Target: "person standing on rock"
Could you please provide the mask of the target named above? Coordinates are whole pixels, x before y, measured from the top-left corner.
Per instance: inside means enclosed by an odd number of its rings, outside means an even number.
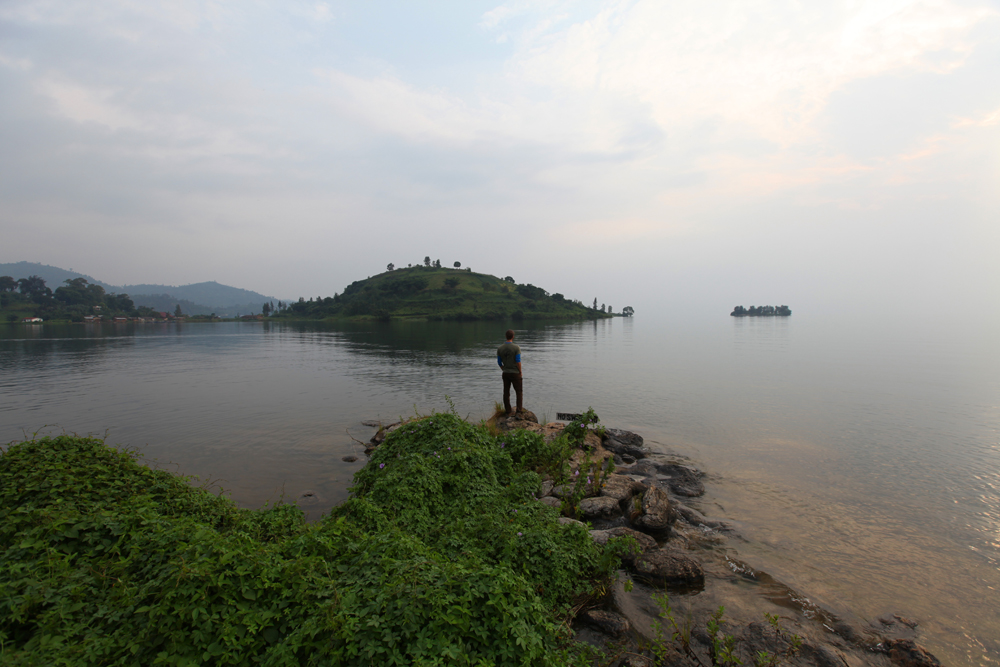
[[[510,390],[513,385],[516,395],[517,412],[521,412],[523,408],[523,380],[520,355],[521,351],[518,345],[513,343],[514,330],[506,330],[506,341],[497,348],[497,363],[502,368],[503,388],[503,399],[506,415],[511,417],[512,411],[510,400]]]

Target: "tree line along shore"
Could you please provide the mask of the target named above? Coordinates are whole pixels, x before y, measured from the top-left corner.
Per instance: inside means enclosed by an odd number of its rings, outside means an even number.
[[[432,265],[396,269],[390,264],[384,273],[355,282],[331,297],[300,298],[293,302],[269,301],[261,304],[259,312],[244,314],[239,319],[321,320],[326,319],[422,319],[448,321],[502,320],[567,320],[596,319],[633,315],[635,310],[628,305],[616,313],[610,305],[598,303],[597,297],[590,306],[530,284],[517,284],[511,276],[503,278],[456,268],[450,269]],[[173,310],[162,311],[146,306],[137,306],[127,294],[106,293],[104,288],[81,278],[68,279],[53,291],[39,276],[16,279],[0,275],[0,322],[65,321],[71,322],[144,320],[163,321],[183,318],[208,321],[221,319],[214,314],[186,316],[178,303]]]

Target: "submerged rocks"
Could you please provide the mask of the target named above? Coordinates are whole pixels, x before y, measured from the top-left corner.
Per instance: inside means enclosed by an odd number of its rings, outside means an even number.
[[[649,487],[643,495],[639,507],[634,510],[630,519],[637,528],[645,532],[656,534],[663,534],[667,533],[674,518],[669,497],[665,492],[656,487]]]
[[[666,482],[672,492],[680,496],[695,497],[703,495],[705,491],[704,486],[700,479],[700,472],[690,467],[676,464],[662,464],[658,466],[659,474],[658,478]]]
[[[653,585],[662,586],[687,586],[702,585],[704,581],[704,570],[698,562],[689,556],[673,549],[662,548],[647,551],[635,559],[633,568],[636,575]]]
[[[888,655],[891,662],[899,667],[938,667],[942,666],[937,658],[910,639],[896,639],[883,642],[881,647]]]

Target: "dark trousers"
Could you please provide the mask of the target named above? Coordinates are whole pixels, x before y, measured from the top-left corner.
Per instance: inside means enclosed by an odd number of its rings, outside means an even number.
[[[510,391],[512,385],[516,393],[517,410],[523,409],[523,394],[522,377],[518,375],[503,373],[503,400],[505,409],[507,414],[511,414]]]

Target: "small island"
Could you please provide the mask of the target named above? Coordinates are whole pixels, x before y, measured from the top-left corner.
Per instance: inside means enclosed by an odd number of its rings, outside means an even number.
[[[754,316],[772,317],[773,316],[790,316],[792,312],[787,305],[773,306],[765,306],[757,307],[753,305],[748,309],[738,304],[731,313],[731,316],[737,317]]]
[[[512,276],[502,278],[465,269],[444,267],[428,258],[424,264],[397,269],[390,263],[385,272],[351,283],[341,292],[330,296],[282,304],[278,309],[264,314],[274,318],[303,319],[364,319],[385,321],[399,319],[445,321],[509,320],[580,320],[609,318],[615,316],[606,305],[598,305],[596,297],[592,306],[531,284],[517,284]],[[632,310],[626,306],[621,315],[630,317]]]

